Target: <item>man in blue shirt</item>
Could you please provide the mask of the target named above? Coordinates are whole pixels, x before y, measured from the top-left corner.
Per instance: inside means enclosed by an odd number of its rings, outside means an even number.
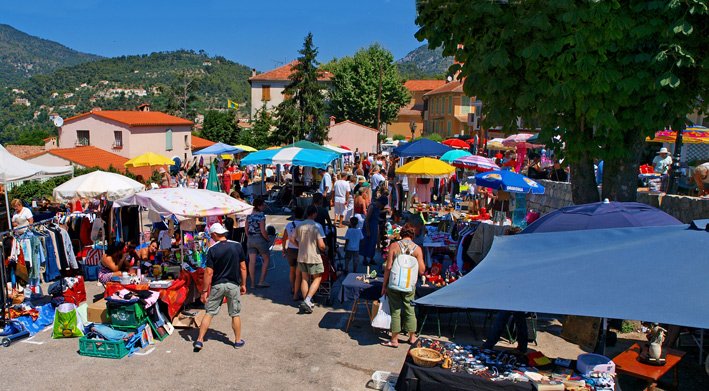
[[[328,170],[320,169],[320,173],[322,177],[319,189],[319,193],[323,195],[325,200],[324,205],[328,210],[330,207],[330,200],[329,195],[333,188],[332,184],[332,180]]]

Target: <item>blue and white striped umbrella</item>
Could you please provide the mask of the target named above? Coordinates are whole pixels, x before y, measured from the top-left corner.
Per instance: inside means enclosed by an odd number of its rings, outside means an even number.
[[[241,160],[241,166],[256,165],[272,165],[279,164],[321,168],[325,169],[330,163],[338,157],[338,153],[318,150],[297,148],[298,147],[289,147],[285,148],[254,152]]]

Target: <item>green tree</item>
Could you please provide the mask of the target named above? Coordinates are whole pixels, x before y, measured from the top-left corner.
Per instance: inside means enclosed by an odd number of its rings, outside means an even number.
[[[199,101],[199,97],[196,92],[200,89],[201,80],[199,77],[191,75],[185,70],[176,71],[173,83],[168,87],[163,86],[160,90],[168,95],[167,112],[185,119],[190,118],[194,118],[196,111],[193,106]]]
[[[293,73],[288,77],[291,81],[284,90],[284,95],[287,97],[276,109],[278,131],[274,133],[274,142],[279,143],[289,143],[306,139],[315,143],[321,143],[328,140],[327,127],[327,121],[325,117],[325,107],[323,91],[326,87],[317,80],[322,76],[322,71],[318,68],[319,64],[316,59],[318,51],[314,46],[312,33],[308,33],[304,41],[303,48],[298,51],[301,55],[296,63],[292,68]]]
[[[265,149],[269,147],[271,143],[271,131],[274,126],[274,122],[272,118],[272,114],[267,109],[266,101],[263,106],[257,110],[251,129],[244,129],[240,132],[239,139],[239,143],[250,146],[259,150]]]
[[[571,163],[573,201],[578,204],[599,200],[594,178],[592,158],[599,157],[604,160],[603,197],[623,201],[636,200],[637,171],[644,138],[670,124],[676,129],[684,126],[685,117],[700,105],[696,96],[706,96],[707,74],[707,0],[673,1],[611,0],[607,1],[537,0],[514,2],[491,1],[453,2],[445,0],[418,0],[417,7],[418,40],[428,40],[430,48],[442,46],[444,56],[454,56],[458,62],[449,69],[465,77],[464,88],[467,95],[476,96],[484,102],[484,125],[501,125],[506,132],[516,132],[516,118],[521,117],[525,122],[535,119],[542,128],[542,141],[559,133],[566,145],[563,152]]]
[[[330,93],[330,102],[328,111],[339,120],[349,120],[367,126],[376,128],[379,108],[379,87],[381,79],[381,105],[380,124],[391,124],[398,116],[399,109],[409,103],[411,96],[405,87],[391,52],[377,43],[358,50],[353,57],[346,56],[332,64],[330,69],[333,74],[333,87]]]
[[[235,145],[239,143],[239,128],[238,123],[235,117],[235,112],[231,110],[230,111],[222,112],[215,110],[209,110],[205,115],[203,127],[198,136],[214,142],[220,142],[231,145]]]

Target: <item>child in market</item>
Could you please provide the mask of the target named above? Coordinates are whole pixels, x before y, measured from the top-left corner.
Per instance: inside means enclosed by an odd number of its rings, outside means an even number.
[[[345,235],[345,274],[348,274],[348,267],[350,260],[352,260],[353,266],[353,273],[356,272],[357,262],[358,264],[360,241],[364,238],[361,230],[357,228],[360,220],[356,217],[351,217],[349,227]]]

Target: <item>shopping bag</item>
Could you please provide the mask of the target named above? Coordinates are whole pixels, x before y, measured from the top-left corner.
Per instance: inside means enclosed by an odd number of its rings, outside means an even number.
[[[65,303],[58,306],[55,312],[53,334],[53,339],[60,338],[80,337],[84,336],[83,330],[84,328],[83,324],[77,313],[77,308],[75,304],[71,303]]]
[[[372,321],[371,325],[375,328],[386,329],[390,329],[391,318],[389,305],[387,296],[383,295],[380,299],[380,303],[379,308],[376,315]]]

